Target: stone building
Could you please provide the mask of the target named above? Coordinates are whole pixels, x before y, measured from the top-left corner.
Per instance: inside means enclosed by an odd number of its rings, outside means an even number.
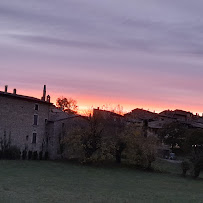
[[[112,120],[116,122],[122,122],[123,118],[123,116],[114,112],[106,110],[103,110],[98,107],[97,109],[93,109],[93,116],[99,119],[108,120]]]
[[[171,111],[173,110],[166,110],[160,113],[151,112],[146,110],[140,109],[135,109],[130,112],[124,115],[126,122],[135,124],[138,126],[143,126],[145,121],[147,121],[147,135],[150,136],[157,136],[157,134],[158,130],[162,128],[166,125],[173,122],[178,122],[184,124],[190,128],[199,128],[203,129],[203,117],[199,116],[198,114],[194,115],[190,112],[185,111],[176,109],[177,110]]]
[[[62,111],[58,109],[54,108],[52,108],[50,112],[50,116],[47,125],[48,144],[48,148],[49,156],[52,159],[58,159],[63,158],[64,147],[63,142],[62,142],[65,136],[74,129],[78,128],[85,127],[88,125],[88,121],[87,117],[86,117],[79,115],[65,113]]]
[[[16,89],[13,90],[13,93],[8,93],[6,85],[5,87],[5,91],[0,91],[0,139],[1,143],[6,140],[6,142],[10,142],[10,145],[13,145],[19,148],[22,152],[24,151],[29,152],[46,153],[48,149],[48,145],[47,128],[46,126],[50,116],[50,112],[55,106],[50,102],[50,98],[49,94],[46,98],[46,86],[44,86],[43,95],[41,99],[39,99],[32,97],[20,95],[17,94]]]
[[[8,92],[8,88],[9,87],[5,86],[5,91],[0,91],[0,149],[1,151],[3,140],[10,143],[11,146],[15,146],[21,150],[21,156],[24,152],[26,155],[26,159],[31,157],[33,153],[37,154],[38,158],[48,156],[47,158],[54,159],[61,158],[62,155],[61,142],[64,136],[64,133],[70,131],[73,127],[85,125],[87,121],[85,117],[78,115],[71,115],[62,111],[54,106],[50,101],[50,95],[46,96],[46,86],[44,86],[43,95],[40,99],[28,96],[21,95],[17,94],[16,89],[13,90],[13,94]]]
[[[158,119],[159,115],[157,113],[151,112],[147,110],[137,108],[131,111],[132,112],[127,113],[124,115],[125,119],[130,120],[134,119],[137,120],[135,119],[140,120],[151,120]]]
[[[5,90],[0,92],[0,152],[5,140],[12,145],[20,148],[21,154],[26,153],[26,158],[29,158],[32,153],[38,154],[38,158],[47,156],[48,154],[50,159],[55,159],[62,158],[63,152],[63,146],[61,142],[66,134],[72,129],[76,127],[84,127],[88,125],[88,121],[87,117],[76,115],[66,113],[56,108],[50,101],[50,95],[46,96],[46,86],[44,86],[43,93],[41,99],[17,94],[16,88],[12,93],[7,92],[9,87],[5,86]],[[118,133],[123,129],[125,125],[132,124],[136,127],[144,127],[147,120],[147,135],[156,135],[158,130],[164,126],[165,124],[176,120],[186,124],[190,127],[195,128],[203,128],[203,117],[196,115],[195,117],[192,113],[179,110],[171,111],[165,111],[159,114],[141,109],[136,109],[131,112],[124,115],[124,116],[108,111],[98,109],[93,110],[93,115],[97,120],[97,122],[102,123],[103,129],[103,135],[110,135],[112,136]]]
[[[160,113],[159,115],[164,116],[166,117],[175,119],[179,121],[185,122],[189,122],[194,119],[195,116],[190,112],[185,111],[177,109],[173,111],[167,110],[166,110]]]

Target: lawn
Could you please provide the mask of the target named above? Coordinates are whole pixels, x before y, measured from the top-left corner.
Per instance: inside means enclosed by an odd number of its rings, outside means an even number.
[[[0,202],[50,202],[106,202],[178,202],[203,202],[203,179],[201,178],[194,180],[189,177],[185,179],[177,175],[173,174],[152,173],[126,168],[102,168],[76,165],[69,163],[54,162],[48,161],[0,161]]]

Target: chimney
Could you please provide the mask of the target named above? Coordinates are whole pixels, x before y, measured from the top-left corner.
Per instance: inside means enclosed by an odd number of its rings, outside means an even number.
[[[16,94],[16,89],[13,89],[13,94]]]
[[[47,102],[51,103],[50,102],[50,95],[47,95]]]
[[[5,85],[5,93],[7,93],[8,89],[8,85]]]
[[[46,85],[44,85],[43,94],[42,100],[45,101],[46,97]]]

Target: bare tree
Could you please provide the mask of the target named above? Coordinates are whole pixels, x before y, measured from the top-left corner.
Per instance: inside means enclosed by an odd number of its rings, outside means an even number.
[[[65,97],[59,97],[58,99],[57,97],[56,105],[57,107],[62,109],[65,113],[66,112],[73,114],[77,113],[78,106],[77,105],[77,101],[71,98],[68,98],[68,99]]]
[[[102,110],[104,110],[116,113],[121,115],[125,114],[123,112],[123,106],[119,104],[115,106],[110,104],[105,104],[107,105],[103,105],[99,108]]]

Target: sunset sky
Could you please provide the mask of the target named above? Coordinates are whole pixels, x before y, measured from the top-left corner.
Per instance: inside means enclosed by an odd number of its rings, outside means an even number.
[[[77,100],[80,110],[87,108],[105,105],[122,105],[125,111],[129,111],[135,108],[143,108],[158,112],[165,109],[182,109],[200,113],[203,112],[203,11],[203,0],[180,0],[176,1],[160,0],[69,0],[0,0],[0,91],[4,90],[4,85],[8,85],[11,93],[13,88],[17,88],[17,93],[33,96],[40,98],[42,94],[43,85],[47,84],[47,91],[51,96],[51,101],[54,102],[58,96],[71,97]]]

